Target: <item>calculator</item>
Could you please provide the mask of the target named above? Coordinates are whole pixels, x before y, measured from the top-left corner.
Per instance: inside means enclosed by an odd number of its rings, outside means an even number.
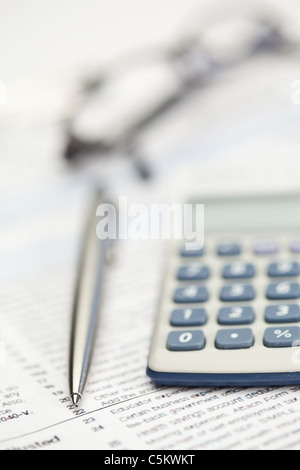
[[[186,244],[181,241],[170,241],[168,259],[147,367],[147,375],[157,384],[193,386],[246,386],[300,384],[300,291],[300,192],[293,191],[280,194],[275,193],[210,197],[198,199],[205,206],[205,238],[203,248],[186,249]]]

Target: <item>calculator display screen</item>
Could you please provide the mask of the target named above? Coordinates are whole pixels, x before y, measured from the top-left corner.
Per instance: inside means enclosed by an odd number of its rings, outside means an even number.
[[[273,229],[285,227],[290,229],[300,227],[300,195],[287,195],[283,196],[242,198],[231,198],[220,200],[214,200],[204,201],[205,225],[205,231],[224,230],[241,230],[245,229],[249,230],[266,229]]]

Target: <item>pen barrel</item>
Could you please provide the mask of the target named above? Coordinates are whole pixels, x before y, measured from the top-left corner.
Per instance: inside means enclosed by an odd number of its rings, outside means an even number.
[[[95,336],[97,321],[100,308],[103,279],[103,273],[106,261],[108,240],[102,240],[98,239],[96,231],[97,220],[96,217],[96,211],[101,199],[98,193],[93,203],[91,213],[89,219],[80,261],[78,276],[74,300],[72,326],[71,334],[70,351],[69,380],[71,393],[82,394],[86,381],[89,369]]]

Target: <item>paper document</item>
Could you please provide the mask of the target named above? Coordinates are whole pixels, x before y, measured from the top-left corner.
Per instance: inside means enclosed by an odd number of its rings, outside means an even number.
[[[33,175],[33,170],[24,176],[26,192],[20,181],[20,195],[14,196],[6,186],[7,199],[1,202],[1,222],[0,271],[1,285],[0,308],[1,381],[0,390],[0,449],[187,449],[291,448],[300,446],[300,387],[294,386],[284,388],[272,387],[253,389],[156,387],[146,376],[145,371],[158,298],[163,260],[163,248],[159,242],[126,241],[116,245],[115,259],[107,272],[104,303],[97,334],[97,341],[85,394],[78,409],[72,405],[68,395],[68,350],[73,292],[86,195],[76,176],[61,172],[55,176],[55,162],[48,165],[38,181],[28,189],[27,183]]]
[[[196,388],[156,387],[145,373],[158,300],[164,257],[163,245],[159,242],[126,240],[116,244],[114,260],[107,270],[102,311],[98,327],[96,344],[87,385],[79,408],[72,405],[69,396],[68,377],[69,341],[76,270],[87,201],[86,175],[66,167],[60,157],[59,146],[61,131],[54,126],[0,140],[1,163],[0,218],[0,449],[108,449],[176,449],[291,449],[300,447],[300,386],[247,388]],[[285,148],[284,156],[299,154],[299,144],[295,138],[295,130],[300,108],[292,104],[289,96],[292,74],[288,73],[285,80],[286,114],[283,128],[281,117],[277,114],[268,119],[266,133],[259,124],[260,138],[255,140],[256,124],[240,127],[240,141],[235,134],[219,135],[218,151],[213,145],[216,140],[216,129],[209,125],[203,135],[200,160],[206,152],[214,159],[217,153],[242,157],[241,148],[247,149],[247,155],[255,155],[256,161],[262,161],[258,148],[268,148],[268,156]],[[228,118],[228,110],[218,103],[219,129]],[[202,130],[207,121],[214,122],[214,114],[209,112],[207,103],[206,114],[202,114]],[[183,134],[180,155],[185,140],[194,141],[187,130],[187,138]],[[236,100],[234,128],[240,114]],[[266,89],[261,91],[262,102],[268,97]],[[248,102],[248,118],[255,111]],[[166,150],[172,151],[171,140],[166,143]],[[251,129],[247,148],[245,136]],[[102,161],[101,168],[104,175],[106,162]],[[190,128],[192,134],[197,126],[194,122]],[[279,133],[279,147],[274,141]],[[118,166],[120,173],[124,177],[123,168]],[[275,132],[270,132],[272,120]],[[291,127],[287,122],[289,114]]]
[[[0,411],[0,449],[191,449],[286,448],[300,445],[300,387],[267,387],[256,389],[155,387],[146,376],[145,370],[158,292],[158,276],[161,266],[161,249],[157,244],[129,242],[118,247],[119,255],[114,266],[110,267],[106,282],[106,293],[90,375],[83,400],[78,409],[72,405],[68,396],[67,373],[70,312],[77,244],[73,242],[74,249],[66,249],[68,239],[72,245],[72,236],[65,230],[49,250],[49,246],[32,248],[31,255],[35,262],[30,273],[12,273],[6,281],[2,278],[1,315],[1,336],[6,346],[6,360],[1,366]],[[66,209],[65,216],[69,221],[71,230],[73,216]]]

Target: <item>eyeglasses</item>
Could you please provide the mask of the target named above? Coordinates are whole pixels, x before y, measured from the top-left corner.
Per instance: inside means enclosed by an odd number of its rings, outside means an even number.
[[[211,82],[216,75],[227,69],[238,65],[258,54],[267,53],[289,53],[296,50],[299,45],[289,38],[281,26],[273,21],[261,20],[245,20],[219,25],[223,30],[223,42],[219,44],[213,31],[204,32],[200,40],[197,35],[171,49],[145,53],[128,62],[126,67],[116,67],[97,79],[86,88],[84,96],[84,103],[69,122],[65,158],[70,161],[74,161],[84,156],[94,154],[99,155],[118,150],[132,157],[134,153],[134,142],[139,132],[163,113],[169,110],[183,99],[193,90]],[[141,176],[147,177],[147,170],[136,160]]]

